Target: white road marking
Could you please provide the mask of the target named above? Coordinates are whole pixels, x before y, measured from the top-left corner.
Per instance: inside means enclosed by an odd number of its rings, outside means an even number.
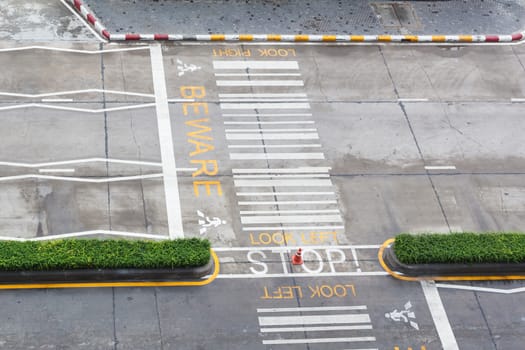
[[[290,128],[281,129],[277,128],[261,129],[255,129],[242,128],[238,129],[226,129],[225,132],[228,133],[241,133],[246,132],[244,133],[255,132],[267,133],[272,132],[317,132],[317,129],[313,128],[298,128],[300,129]]]
[[[66,168],[60,169],[56,168],[58,169],[39,169],[39,173],[54,173],[58,172],[62,173],[66,172],[67,173],[71,173],[75,172],[75,169],[71,168]]]
[[[248,169],[236,168],[232,169],[233,174],[246,174],[273,173],[277,174],[284,173],[325,173],[332,169],[330,167],[298,167],[294,168],[246,168]]]
[[[288,103],[282,102],[284,103],[220,103],[220,108],[228,110],[235,109],[259,109],[257,110],[264,109],[310,109],[310,104],[305,102],[306,103]]]
[[[471,291],[482,292],[486,292],[504,294],[512,294],[525,292],[525,287],[522,287],[510,289],[505,289],[493,288],[473,286],[446,284],[438,283],[440,284],[436,284],[436,287],[441,288],[454,289]]]
[[[167,97],[164,68],[162,57],[162,50],[160,44],[150,46],[151,65],[156,104],[157,123],[159,136],[159,142],[161,150],[161,156],[163,167],[163,174],[168,224],[169,235],[171,239],[180,238],[184,237],[178,184],[175,158],[173,144],[173,139]]]
[[[299,73],[215,73],[215,76],[301,76],[301,74]]]
[[[245,231],[259,231],[274,232],[271,230],[295,230],[299,231],[310,230],[329,230],[344,229],[344,226],[340,225],[340,226],[333,225],[325,226],[284,226],[276,226],[254,227],[243,227],[242,230]]]
[[[26,46],[22,47],[8,48],[0,49],[0,52],[11,52],[33,50],[43,50],[63,52],[72,53],[80,53],[84,54],[93,55],[117,52],[121,52],[143,50],[147,50],[150,48],[147,46],[137,46],[125,48],[112,49],[106,50],[87,50],[69,49],[46,46],[42,46],[34,45],[32,46]]]
[[[312,121],[263,121],[247,122],[229,121],[225,121],[224,124],[227,125],[272,125],[293,124],[313,124],[316,122]]]
[[[251,205],[249,206],[256,205],[293,205],[302,204],[306,205],[317,204],[337,204],[337,201],[333,200],[321,200],[317,201],[242,201],[238,202],[238,205],[242,206],[243,205]]]
[[[454,166],[425,166],[424,168],[427,170],[454,170],[457,168]]]
[[[318,210],[270,210],[248,211],[240,211],[241,216],[242,215],[263,214],[272,214],[276,215],[285,214],[295,214],[316,213],[339,213],[339,209],[320,209]]]
[[[516,103],[521,102],[525,102],[525,98],[511,98],[511,102]]]
[[[246,175],[234,175],[234,178],[328,178],[331,176],[328,174],[309,174],[305,173],[303,174],[268,174]]]
[[[20,180],[33,179],[53,180],[70,182],[93,183],[107,183],[116,182],[131,181],[147,179],[159,178],[163,176],[163,174],[148,174],[131,176],[113,177],[101,178],[97,179],[93,178],[89,178],[56,176],[47,175],[29,174],[12,176],[0,177],[0,182]]]
[[[218,95],[220,99],[225,98],[251,98],[249,99],[258,98],[307,98],[307,93],[219,93]]]
[[[427,102],[428,100],[428,98],[400,98],[399,97],[398,102]]]
[[[317,223],[342,222],[342,219],[340,215],[298,215],[294,216],[269,215],[265,216],[241,216],[241,224],[260,224],[289,223]]]
[[[324,153],[311,153],[303,152],[301,153],[230,153],[230,159],[233,160],[284,160],[288,159],[295,160],[299,159],[303,160],[314,159],[325,159]]]
[[[244,86],[242,87],[251,86],[304,86],[304,82],[301,80],[217,80],[216,83],[217,86],[226,86],[231,87]]]
[[[218,258],[220,263],[235,263],[235,259],[232,257],[220,257]]]
[[[6,92],[0,92],[0,96],[18,97],[29,98],[40,98],[52,96],[75,95],[79,94],[94,93],[114,94],[119,95],[132,96],[147,97],[152,98],[156,97],[152,94],[149,94],[133,92],[128,92],[115,90],[97,89],[84,89],[82,90],[70,90],[53,92],[36,94],[29,94]]]
[[[367,310],[367,305],[359,305],[357,306],[343,306],[321,307],[302,307],[280,308],[257,308],[257,313],[267,313],[288,312],[299,312],[322,311],[337,311],[360,310]]]
[[[136,109],[147,108],[155,106],[155,103],[150,103],[116,107],[111,108],[93,109],[79,108],[63,106],[51,105],[42,104],[38,103],[29,103],[27,104],[14,105],[1,107],[0,108],[1,111],[27,108],[39,108],[59,110],[79,112],[88,113],[98,113],[119,111]]]
[[[330,179],[313,179],[305,180],[280,180],[273,179],[269,180],[234,180],[235,187],[270,187],[274,186],[279,187],[283,186],[306,187],[328,187],[333,185]]]
[[[72,102],[75,100],[71,99],[64,99],[54,98],[56,99],[48,98],[43,98],[45,99],[41,99],[41,102],[47,103],[56,102],[58,103],[63,102]]]
[[[285,70],[283,69],[292,70],[298,70],[299,68],[297,61],[258,61],[248,60],[250,61],[240,60],[235,61],[213,61],[213,68],[217,70],[220,69],[266,69]]]
[[[262,316],[258,317],[260,326],[268,326],[291,325],[300,324],[304,325],[323,324],[335,324],[358,323],[371,323],[370,318],[368,314],[339,314],[335,315],[305,315],[283,316]]]
[[[310,113],[259,113],[255,114],[251,113],[243,113],[237,114],[225,113],[227,114],[222,114],[223,117],[310,117],[313,115]]]
[[[126,160],[110,158],[87,158],[83,159],[76,159],[72,160],[51,162],[43,163],[35,163],[7,162],[0,162],[0,166],[10,166],[19,167],[36,168],[40,167],[53,166],[73,164],[77,164],[95,162],[114,163],[121,164],[140,165],[157,167],[161,167],[163,164],[156,162],[150,162],[138,161]],[[181,170],[181,168],[178,169]]]
[[[433,281],[420,281],[423,291],[426,300],[439,337],[442,345],[443,350],[459,350],[458,345],[440,297],[436,286]]]
[[[258,144],[256,145],[228,145],[228,148],[269,148],[267,149],[274,148],[319,148],[322,146],[319,144],[280,144],[278,145]]]
[[[308,273],[288,273],[266,274],[252,274],[248,273],[244,274],[219,274],[216,278],[227,279],[249,279],[272,278],[288,278],[292,277],[297,278],[307,278],[336,277],[359,277],[382,276],[390,276],[386,271],[382,271],[372,272],[340,272],[314,273],[316,274]],[[257,250],[261,250],[258,247]]]
[[[335,192],[237,192],[236,195],[239,196],[302,196],[323,195],[328,195],[332,196],[335,195]]]
[[[274,251],[276,252],[283,251],[287,252],[296,250],[304,246],[285,246],[259,247],[255,248],[252,246],[248,247],[222,247],[212,248],[217,252],[221,252],[244,251],[250,251],[254,249],[264,251]],[[314,249],[312,250],[321,249],[358,249],[379,249],[382,245],[329,245],[331,246],[323,245],[313,245],[308,247],[308,249]]]
[[[102,230],[91,230],[89,231],[85,231],[69,233],[62,234],[50,235],[39,237],[28,238],[24,238],[5,236],[0,236],[0,240],[27,241],[42,241],[60,239],[75,237],[83,237],[93,235],[107,235],[123,237],[140,238],[152,239],[159,240],[164,240],[168,239],[168,236],[143,233],[127,232],[120,231]]]
[[[229,140],[315,140],[319,139],[319,135],[316,133],[248,133],[244,134],[226,134],[226,139]]]
[[[219,100],[221,103],[228,102],[249,102],[253,103],[266,102],[291,102],[289,103],[298,102],[304,102],[309,100],[305,98],[297,98],[293,99],[287,98],[264,98],[250,99],[228,98],[224,98]]]
[[[361,268],[360,268],[358,259],[357,258],[357,253],[355,248],[351,248],[351,252],[354,262],[355,265],[358,272],[361,272]]]
[[[260,332],[265,333],[293,332],[321,331],[330,331],[353,330],[369,330],[373,329],[371,325],[354,325],[352,326],[322,326],[300,327],[282,327],[264,328],[260,328]]]
[[[371,342],[377,339],[374,337],[347,337],[345,338],[317,338],[295,339],[287,339],[265,340],[262,341],[264,345],[272,345],[293,344],[309,344],[328,343],[351,342]]]

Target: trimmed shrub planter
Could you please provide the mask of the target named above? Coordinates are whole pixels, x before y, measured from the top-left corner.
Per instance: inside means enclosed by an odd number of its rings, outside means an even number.
[[[210,246],[209,241],[194,238],[186,239],[159,241],[106,240],[86,239],[73,239],[50,241],[30,241],[26,242],[6,241],[0,241],[0,283],[69,282],[103,281],[108,282],[143,281],[171,281],[181,279],[197,279],[210,273],[213,266],[211,259]]]
[[[492,275],[499,276],[521,274],[525,274],[525,234],[517,233],[455,233],[451,234],[421,234],[417,235],[403,234],[396,236],[394,243],[383,251],[383,259],[387,266],[393,270],[409,276],[473,276]]]

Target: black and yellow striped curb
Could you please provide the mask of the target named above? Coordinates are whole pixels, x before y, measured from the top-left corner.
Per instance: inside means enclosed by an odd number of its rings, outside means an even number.
[[[444,269],[442,274],[440,274],[440,268],[436,264],[435,266],[427,265],[429,267],[422,266],[417,273],[412,273],[409,275],[398,270],[403,270],[402,264],[398,263],[392,263],[392,259],[387,255],[387,251],[391,252],[391,248],[395,240],[393,237],[384,242],[380,248],[378,254],[379,261],[383,269],[393,277],[400,280],[409,281],[434,280],[437,281],[473,281],[496,280],[525,280],[525,271],[516,273],[516,271],[506,271],[500,268],[500,270],[497,274],[488,272],[484,272],[483,266],[477,266],[466,268],[463,266],[457,267],[457,274],[454,275],[454,264],[450,264]],[[487,264],[484,266],[492,266],[492,264]]]
[[[67,0],[84,19],[91,24],[98,33],[104,38],[110,41],[187,41],[210,42],[329,42],[352,43],[386,43],[390,42],[397,43],[505,43],[523,41],[525,38],[525,31],[506,35],[295,35],[273,34],[198,34],[194,35],[176,34],[111,34],[80,0]]]
[[[31,283],[29,281],[24,283],[4,283],[0,283],[0,290],[11,289],[32,289],[73,288],[91,288],[114,287],[180,287],[203,286],[208,285],[216,279],[220,270],[220,265],[219,260],[215,252],[210,250],[213,262],[213,272],[206,279],[186,281],[182,281],[178,280],[174,281],[118,281],[78,282],[68,282],[64,283],[58,282],[53,282]]]

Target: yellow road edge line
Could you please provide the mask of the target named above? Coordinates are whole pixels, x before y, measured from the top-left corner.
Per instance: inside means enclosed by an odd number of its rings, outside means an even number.
[[[393,277],[400,280],[411,281],[431,280],[440,281],[473,281],[496,280],[525,280],[525,275],[518,275],[496,276],[486,275],[488,276],[435,276],[413,277],[403,275],[393,271],[387,266],[383,259],[383,252],[389,245],[395,241],[395,238],[390,238],[383,243],[380,248],[378,253],[378,257],[380,264],[385,271]]]
[[[25,284],[0,284],[0,290],[5,289],[35,289],[58,288],[90,288],[113,287],[162,287],[185,286],[204,286],[215,280],[219,273],[220,269],[219,260],[216,253],[211,248],[210,252],[214,263],[214,270],[211,276],[205,280],[199,281],[167,281],[149,282],[145,281],[129,282],[97,282],[63,283],[47,283]]]

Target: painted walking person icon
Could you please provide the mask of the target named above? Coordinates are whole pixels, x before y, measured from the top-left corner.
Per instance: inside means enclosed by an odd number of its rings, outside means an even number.
[[[179,77],[184,75],[187,72],[194,72],[201,69],[201,67],[193,64],[188,64],[184,63],[179,59],[177,59],[177,65],[178,75]]]
[[[388,313],[385,313],[385,318],[390,319],[395,322],[399,322],[408,323],[414,328],[419,331],[419,327],[418,325],[414,320],[416,319],[415,314],[412,310],[411,312],[412,305],[410,301],[408,301],[404,306],[404,310],[399,311],[396,309]]]
[[[197,210],[197,215],[198,213],[199,218],[198,222],[200,227],[200,234],[203,235],[208,229],[212,227],[216,228],[221,225],[226,223],[226,221],[219,218],[220,217],[215,217],[211,218],[211,219],[202,212],[199,210]]]

